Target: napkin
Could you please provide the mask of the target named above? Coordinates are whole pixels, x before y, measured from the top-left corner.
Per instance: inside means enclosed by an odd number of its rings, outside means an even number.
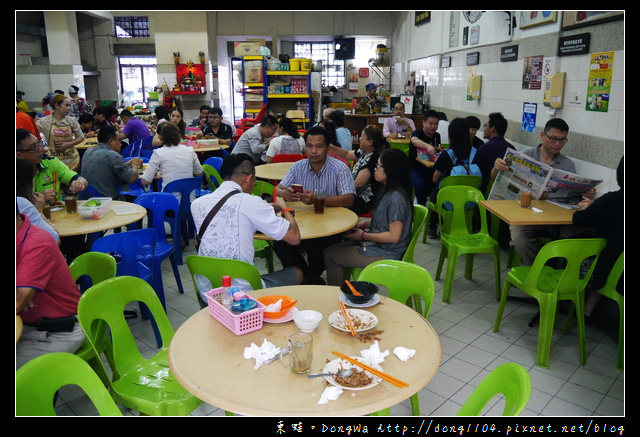
[[[255,359],[256,363],[254,367],[256,370],[261,367],[264,362],[272,358],[281,353],[281,349],[270,342],[265,338],[261,346],[259,347],[254,343],[252,341],[251,345],[245,348],[243,355],[245,359]]]
[[[415,349],[409,349],[401,346],[397,346],[393,351],[394,354],[402,361],[406,361],[411,358],[415,355],[416,351]]]
[[[374,365],[380,364],[380,363],[384,362],[386,356],[390,353],[388,349],[381,353],[377,339],[370,348],[361,351],[361,356],[370,361]]]
[[[322,405],[327,403],[331,400],[337,400],[342,393],[343,389],[339,387],[333,386],[328,386],[324,391],[321,396],[320,400],[318,401],[318,405]]]
[[[279,299],[277,302],[270,304],[266,306],[264,311],[267,312],[276,312],[281,311],[282,301],[282,299]]]

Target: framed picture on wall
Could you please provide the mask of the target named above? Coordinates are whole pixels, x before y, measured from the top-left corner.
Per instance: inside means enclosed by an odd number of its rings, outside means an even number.
[[[571,29],[615,20],[624,18],[624,11],[564,11],[562,19],[562,30]]]
[[[519,28],[523,29],[544,24],[556,22],[557,12],[555,11],[521,11]]]
[[[400,96],[400,102],[404,103],[405,109],[405,114],[408,115],[412,115],[413,109],[414,99],[414,95],[402,94]]]

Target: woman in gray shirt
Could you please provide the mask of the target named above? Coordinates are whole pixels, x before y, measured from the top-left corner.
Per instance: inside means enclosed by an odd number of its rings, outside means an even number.
[[[324,256],[325,260],[328,285],[341,285],[344,281],[343,268],[362,268],[376,261],[384,259],[393,259],[400,260],[409,244],[411,236],[413,207],[411,197],[411,183],[408,158],[402,151],[394,149],[386,149],[381,153],[375,172],[375,178],[381,185],[376,197],[372,211],[371,228],[367,231],[357,227],[346,234],[347,241],[331,246],[325,250]]]

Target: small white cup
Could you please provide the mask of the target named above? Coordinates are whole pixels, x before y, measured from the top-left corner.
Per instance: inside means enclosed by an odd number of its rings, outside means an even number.
[[[318,326],[323,317],[323,316],[320,312],[313,310],[302,310],[296,312],[293,317],[294,322],[299,329],[303,332],[311,332],[315,330]]]

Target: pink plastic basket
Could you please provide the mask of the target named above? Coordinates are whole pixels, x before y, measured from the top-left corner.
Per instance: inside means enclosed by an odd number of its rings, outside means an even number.
[[[263,322],[263,315],[265,306],[261,303],[247,294],[246,297],[257,302],[257,307],[251,310],[238,314],[233,313],[222,305],[215,297],[222,294],[224,290],[221,286],[204,294],[207,298],[210,315],[220,322],[228,329],[236,335],[240,335],[257,330],[262,328]]]

